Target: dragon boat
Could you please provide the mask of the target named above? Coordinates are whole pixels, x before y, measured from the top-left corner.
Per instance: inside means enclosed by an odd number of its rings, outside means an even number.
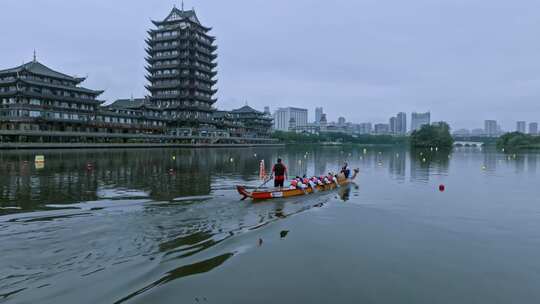
[[[329,184],[320,185],[316,185],[314,188],[310,187],[303,189],[291,189],[285,188],[279,189],[275,188],[269,189],[262,189],[260,190],[256,189],[252,191],[247,190],[247,187],[242,185],[237,185],[237,189],[238,193],[242,196],[242,200],[249,198],[256,200],[264,200],[278,198],[284,198],[305,195],[311,194],[316,192],[325,191],[330,191],[335,189],[339,187],[345,186],[351,183],[355,179],[358,174],[359,170],[355,168],[352,177],[348,178],[340,177],[338,175],[337,181]]]

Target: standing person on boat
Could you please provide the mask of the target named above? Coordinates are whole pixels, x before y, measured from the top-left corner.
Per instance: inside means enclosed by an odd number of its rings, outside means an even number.
[[[346,161],[343,165],[343,166],[340,173],[342,173],[343,174],[345,178],[349,178],[350,174],[350,168],[349,170],[348,165]]]
[[[277,162],[273,167],[272,170],[272,175],[274,178],[274,187],[278,187],[283,188],[285,179],[287,178],[287,167],[282,163],[282,159],[278,157]]]

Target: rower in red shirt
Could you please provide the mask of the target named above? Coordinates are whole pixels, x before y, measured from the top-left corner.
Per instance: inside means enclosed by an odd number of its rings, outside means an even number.
[[[272,170],[272,174],[274,177],[274,187],[278,187],[283,188],[284,186],[284,182],[287,177],[287,167],[282,163],[282,159],[278,157],[277,162],[273,167]]]

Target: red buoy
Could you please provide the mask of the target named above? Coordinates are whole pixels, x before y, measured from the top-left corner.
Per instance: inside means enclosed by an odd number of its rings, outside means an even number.
[[[445,186],[442,184],[440,184],[439,187],[439,191],[441,192],[445,191]]]

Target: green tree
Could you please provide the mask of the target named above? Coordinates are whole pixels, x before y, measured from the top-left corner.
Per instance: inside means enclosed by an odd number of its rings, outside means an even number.
[[[448,149],[452,147],[453,143],[453,139],[450,133],[450,129],[449,125],[445,122],[439,122],[432,125],[423,125],[421,129],[413,131],[410,138],[411,146],[416,147],[437,147],[443,149]]]
[[[509,150],[523,149],[528,148],[540,148],[540,137],[522,133],[520,132],[510,132],[512,133],[507,133],[501,136],[497,141],[497,148],[503,148]]]

